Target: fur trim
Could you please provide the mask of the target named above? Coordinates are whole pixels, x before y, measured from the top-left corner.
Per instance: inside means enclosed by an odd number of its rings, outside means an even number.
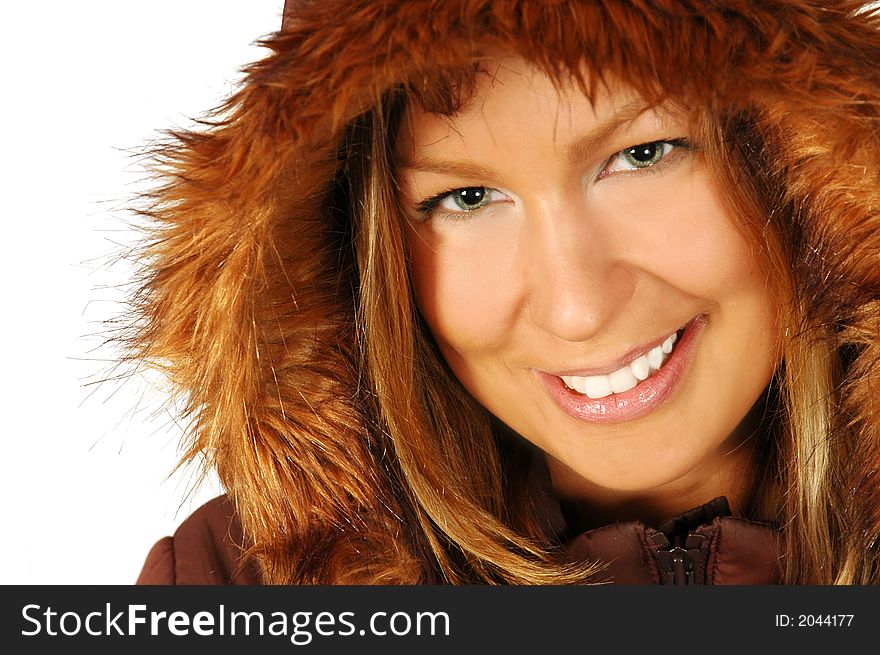
[[[289,1],[283,30],[264,42],[271,54],[247,68],[243,86],[200,132],[177,133],[156,155],[162,186],[151,196],[152,231],[143,252],[144,284],[134,304],[141,321],[132,342],[134,355],[163,367],[185,401],[192,422],[190,455],[205,453],[235,501],[271,581],[297,577],[288,549],[297,538],[313,545],[382,514],[384,525],[372,535],[399,531],[394,493],[375,499],[375,489],[391,489],[371,436],[371,394],[360,385],[353,286],[357,283],[350,236],[333,209],[334,182],[346,162],[340,146],[346,126],[395,88],[429,99],[436,80],[463,83],[483,58],[499,51],[516,52],[554,74],[586,68],[623,79],[652,100],[668,96],[721,109],[755,107],[773,145],[773,174],[786,181],[780,205],[790,207],[798,240],[796,275],[807,281],[809,312],[831,327],[852,357],[843,393],[846,416],[859,435],[847,484],[852,493],[874,497],[873,510],[852,518],[869,541],[880,534],[880,230],[880,18],[862,2],[847,0],[612,0],[605,2],[561,0],[417,0],[393,3],[370,0]]]

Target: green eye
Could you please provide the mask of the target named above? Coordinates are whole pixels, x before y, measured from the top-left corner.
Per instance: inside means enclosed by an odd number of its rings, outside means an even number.
[[[625,161],[632,166],[638,168],[643,168],[654,165],[668,152],[668,143],[658,141],[639,145],[628,148],[619,153]]]
[[[628,171],[635,171],[665,164],[664,158],[680,150],[679,154],[693,149],[687,137],[672,139],[652,141],[628,147],[615,153],[608,161],[598,179],[614,173]]]
[[[482,186],[454,188],[440,193],[417,204],[415,208],[420,215],[427,218],[435,214],[448,218],[462,218],[508,198],[504,193],[494,188]]]
[[[450,193],[444,201],[440,203],[443,208],[453,210],[472,211],[480,208],[488,204],[491,196],[490,190],[484,187],[469,187],[456,190]],[[455,207],[449,206],[450,201]]]

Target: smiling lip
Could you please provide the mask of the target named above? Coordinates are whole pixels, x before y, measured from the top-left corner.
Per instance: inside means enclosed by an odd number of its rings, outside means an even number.
[[[536,370],[537,375],[556,403],[567,413],[577,419],[594,423],[613,423],[633,420],[649,413],[659,406],[678,386],[693,357],[697,339],[707,323],[706,315],[699,315],[686,324],[684,331],[667,360],[657,372],[628,391],[594,399],[569,389],[557,374]]]

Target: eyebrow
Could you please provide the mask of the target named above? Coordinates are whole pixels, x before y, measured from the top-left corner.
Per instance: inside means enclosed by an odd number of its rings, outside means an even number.
[[[595,128],[576,140],[570,147],[566,158],[572,163],[576,163],[588,158],[619,130],[624,126],[634,121],[651,108],[644,100],[634,100],[621,108]]]
[[[566,153],[567,160],[575,164],[588,158],[621,128],[635,120],[652,107],[643,100],[639,99],[626,104],[597,126],[573,142]],[[425,157],[414,161],[406,160],[401,162],[400,168],[415,171],[457,175],[462,177],[484,179],[493,177],[496,173],[491,169],[475,163],[451,160],[435,159]]]

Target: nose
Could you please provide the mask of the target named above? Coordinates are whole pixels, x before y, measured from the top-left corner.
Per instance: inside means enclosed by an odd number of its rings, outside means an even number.
[[[587,341],[612,323],[634,296],[636,280],[634,272],[619,255],[619,240],[611,230],[611,221],[606,229],[600,216],[590,216],[582,206],[542,207],[529,223],[524,245],[527,289],[525,306],[532,323],[561,340],[572,342]]]

